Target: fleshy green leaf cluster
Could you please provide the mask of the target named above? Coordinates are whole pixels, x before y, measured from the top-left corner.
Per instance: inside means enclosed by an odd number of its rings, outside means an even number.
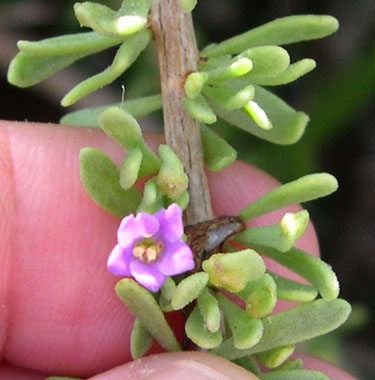
[[[51,38],[40,41],[18,41],[18,47],[20,51],[11,62],[8,72],[8,82],[20,87],[28,87],[38,83],[75,62],[87,56],[120,44],[112,64],[102,72],[91,77],[78,84],[65,95],[61,102],[62,106],[69,106],[85,96],[111,83],[127,70],[149,43],[151,34],[147,29],[147,19],[151,4],[151,0],[139,0],[129,1],[125,0],[117,12],[104,5],[90,2],[76,3],[74,7],[75,15],[81,26],[91,28],[93,32],[88,32]]]
[[[188,314],[185,326],[185,334],[195,345],[231,360],[262,378],[284,378],[325,379],[317,372],[301,370],[302,362],[298,359],[289,359],[297,343],[328,332],[335,329],[346,321],[351,309],[347,302],[338,298],[338,283],[335,275],[330,267],[320,259],[293,247],[304,231],[308,222],[308,212],[303,210],[295,213],[286,213],[278,224],[259,227],[250,227],[232,237],[226,245],[228,253],[215,253],[201,263],[201,270],[184,278],[168,278],[155,298],[161,310],[166,313],[182,309]],[[298,180],[278,187],[263,195],[242,210],[239,214],[247,220],[294,203],[312,200],[329,194],[337,189],[337,182],[333,177],[325,173],[304,176]],[[260,254],[267,256],[304,278],[311,285],[306,285],[267,271]],[[130,309],[138,320],[134,326],[132,345],[135,347],[133,357],[138,357],[147,351],[151,343],[149,335],[145,336],[146,326],[141,330],[137,312]],[[278,299],[301,303],[291,309],[273,314]],[[248,248],[236,252],[231,245],[231,241]],[[270,370],[266,375],[261,372],[254,359]],[[230,298],[221,291],[232,293]],[[154,177],[155,186],[157,181]]]
[[[326,376],[317,372],[303,370],[301,359],[289,359],[297,343],[327,333],[344,323],[350,312],[350,305],[339,298],[339,283],[330,265],[294,246],[308,225],[309,215],[306,210],[293,213],[285,213],[277,224],[245,228],[220,246],[220,252],[209,252],[197,270],[185,276],[167,278],[158,293],[152,294],[132,279],[124,278],[116,284],[116,294],[135,317],[131,338],[131,356],[136,359],[147,353],[154,339],[169,352],[182,349],[164,314],[182,309],[186,318],[185,335],[197,346],[234,361],[264,380],[300,379],[325,380]],[[315,68],[313,59],[305,59],[292,63],[288,51],[280,46],[324,37],[336,31],[338,25],[337,20],[329,16],[304,15],[281,18],[202,50],[198,70],[187,76],[184,86],[186,96],[182,104],[199,125],[205,161],[210,170],[219,171],[236,159],[236,151],[206,125],[216,123],[218,117],[258,137],[277,144],[292,144],[300,138],[308,121],[307,115],[297,111],[263,87],[288,84]],[[189,201],[188,187],[189,180],[177,155],[166,145],[160,145],[156,155],[146,143],[136,119],[162,107],[161,95],[154,95],[117,104],[73,112],[61,120],[63,124],[98,127],[126,151],[119,167],[104,152],[88,147],[81,149],[79,159],[81,181],[87,193],[100,206],[118,218],[139,211],[152,213],[175,202],[184,211]],[[117,11],[98,3],[84,2],[75,4],[74,12],[81,26],[91,28],[90,32],[51,38],[37,42],[18,41],[19,52],[10,64],[7,80],[18,86],[26,87],[36,84],[78,60],[108,48],[119,45],[112,63],[108,68],[76,85],[62,100],[62,105],[67,106],[113,81],[124,73],[148,45],[152,33],[146,27],[152,0],[124,0]],[[238,214],[245,222],[288,205],[309,201],[329,194],[337,189],[337,180],[326,172],[308,175],[273,189],[242,209]],[[297,274],[310,284],[303,284],[267,271],[261,255],[265,256]],[[273,314],[278,299],[299,302],[299,306]],[[181,10],[191,13],[198,0],[180,0]],[[144,178],[144,186],[142,194],[136,187],[138,180]],[[271,370],[263,375],[256,362]]]
[[[289,83],[308,73],[315,68],[315,61],[311,59],[303,59],[291,64],[289,53],[280,46],[324,37],[336,31],[338,27],[338,23],[336,19],[330,16],[301,15],[281,18],[261,26],[217,44],[210,45],[202,50],[199,71],[191,74],[187,77],[185,85],[186,98],[184,102],[185,107],[192,117],[204,124],[214,124],[218,117],[258,137],[277,144],[291,144],[297,141],[302,135],[309,120],[307,115],[302,112],[297,112],[278,97],[261,86],[275,86]]]

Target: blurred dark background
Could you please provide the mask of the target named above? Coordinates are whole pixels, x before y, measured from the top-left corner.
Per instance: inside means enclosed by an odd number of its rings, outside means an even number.
[[[375,379],[375,330],[374,326],[375,294],[375,125],[374,89],[375,77],[375,0],[277,0],[250,1],[240,0],[200,0],[194,14],[200,47],[209,42],[217,42],[278,17],[294,14],[331,14],[340,20],[340,29],[336,34],[325,39],[286,47],[293,61],[307,57],[315,59],[319,65],[313,72],[288,86],[271,88],[295,108],[307,112],[311,121],[303,138],[295,146],[280,147],[258,140],[222,122],[213,127],[238,150],[240,158],[265,170],[283,182],[317,171],[327,171],[336,176],[340,184],[340,190],[329,198],[307,205],[315,224],[321,244],[323,258],[332,265],[340,280],[342,297],[354,304],[354,312],[348,324],[327,337],[317,339],[307,345],[303,349],[340,364],[362,379]],[[46,0],[0,0],[0,119],[56,122],[67,112],[59,104],[62,97],[75,84],[109,65],[114,53],[111,49],[92,58],[84,60],[30,89],[19,89],[9,85],[6,79],[7,66],[17,51],[15,42],[20,39],[34,40],[81,31],[71,9],[74,1],[53,2]],[[69,110],[121,101],[121,83],[126,84],[126,98],[157,93],[159,89],[154,47],[146,50],[136,64],[119,81],[82,100]],[[119,1],[101,1],[115,9]],[[158,128],[159,123],[147,121],[147,128]]]

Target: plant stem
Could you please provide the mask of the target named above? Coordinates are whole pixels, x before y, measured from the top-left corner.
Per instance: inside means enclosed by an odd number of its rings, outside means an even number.
[[[181,12],[179,0],[154,0],[151,13],[151,24],[157,45],[163,105],[165,135],[167,144],[171,147],[182,162],[186,173],[189,178],[189,191],[190,201],[185,213],[186,221],[189,225],[212,219],[213,215],[208,187],[203,164],[203,155],[198,122],[193,119],[183,107],[182,101],[185,96],[184,89],[184,83],[188,74],[197,70],[199,56],[194,33],[191,14]]]

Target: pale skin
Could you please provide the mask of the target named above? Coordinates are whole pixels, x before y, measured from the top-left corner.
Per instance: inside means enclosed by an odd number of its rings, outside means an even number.
[[[251,374],[223,359],[204,353],[159,354],[136,362],[130,362],[129,339],[133,318],[117,298],[113,288],[119,278],[107,272],[105,263],[111,249],[116,242],[116,232],[119,221],[98,207],[84,192],[79,181],[78,152],[82,146],[92,146],[101,149],[119,163],[124,152],[99,130],[38,124],[1,122],[0,127],[0,358],[0,380],[40,380],[50,374],[88,377],[102,373],[91,378],[96,380],[123,379],[153,380],[166,379],[236,380],[255,379]],[[277,181],[266,174],[246,164],[238,162],[221,172],[208,174],[214,212],[217,216],[234,214],[251,201],[277,185]],[[355,378],[332,366],[313,358],[304,358],[305,368],[319,370],[336,379],[349,380]],[[318,243],[311,224],[297,246],[315,255],[319,255]],[[293,206],[258,218],[250,223],[254,224],[276,223],[285,211],[295,211],[299,207]],[[267,263],[271,270],[295,278],[292,274],[272,263]],[[149,135],[146,140],[155,148],[161,141],[161,136]],[[284,302],[278,306],[279,310],[289,306]]]

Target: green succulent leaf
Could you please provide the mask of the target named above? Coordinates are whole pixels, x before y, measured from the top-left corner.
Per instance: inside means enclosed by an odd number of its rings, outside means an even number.
[[[173,332],[165,319],[164,315],[151,293],[149,292],[132,279],[128,278],[124,278],[117,283],[115,289],[116,293],[120,299],[134,316],[138,319],[140,324],[158,341],[160,345],[168,351],[180,351],[180,347]]]
[[[305,113],[296,111],[275,95],[259,86],[255,86],[255,96],[254,100],[259,107],[264,110],[273,128],[271,129],[265,129],[259,128],[259,126],[245,110],[240,109],[228,111],[212,99],[208,100],[209,105],[218,116],[229,123],[267,141],[277,144],[284,145],[295,143],[302,135],[309,119]],[[248,83],[239,81],[236,86],[242,87]]]
[[[235,90],[229,87],[224,85],[225,86],[204,86],[203,90],[203,94],[209,98],[222,107],[229,111],[243,107],[250,102],[249,101],[253,99],[255,95],[255,90],[253,86],[249,85],[244,87],[239,90]]]
[[[127,36],[138,32],[146,28],[147,24],[147,15],[151,5],[151,0],[137,0],[130,2],[125,0],[119,11],[115,11],[102,4],[89,2],[75,3],[74,8],[75,14],[81,26],[89,27],[102,35],[111,36]]]
[[[197,300],[197,304],[199,308],[200,313],[203,319],[204,325],[209,331],[213,333],[218,331],[220,327],[221,315],[220,309],[217,300],[211,293],[209,289],[205,287],[200,295]]]
[[[251,71],[245,75],[242,79],[254,83],[258,83],[265,78],[273,78],[284,72],[289,67],[290,59],[288,52],[284,49],[278,46],[261,46],[248,49],[239,55],[238,57],[251,59],[253,66]]]
[[[205,83],[208,77],[207,73],[201,72],[192,72],[187,78],[184,85],[185,93],[187,97],[191,99],[195,99],[200,94]]]
[[[257,78],[256,83],[260,85],[269,86],[285,85],[296,80],[300,77],[308,73],[313,70],[316,66],[316,62],[312,59],[303,59],[301,60],[289,65],[287,69],[278,75],[272,78]]]
[[[136,212],[141,212],[154,213],[165,206],[164,204],[163,195],[158,185],[156,177],[154,177],[147,181],[144,188],[143,197],[141,202]]]
[[[254,281],[263,275],[265,271],[265,264],[259,255],[254,251],[250,249],[240,251],[231,253],[223,254],[220,253],[212,255],[208,260],[203,261],[202,268],[209,276],[209,280],[210,284],[216,287],[223,288],[231,292],[238,292],[245,288],[246,284],[250,281]]]
[[[244,220],[248,220],[269,212],[291,204],[307,202],[330,194],[337,190],[338,186],[337,180],[332,175],[325,173],[317,173],[313,174],[307,175],[283,185],[278,186],[262,196],[241,210],[239,214]]]
[[[261,277],[254,281],[249,281],[245,288],[240,292],[236,294],[243,299],[244,299],[247,313],[250,317],[255,318],[261,318],[271,313],[276,305],[277,297],[277,292],[276,283],[270,275],[266,273]]]
[[[199,95],[194,99],[186,98],[183,99],[183,104],[188,113],[196,120],[201,123],[206,124],[211,124],[215,123],[217,119],[215,114],[205,100],[203,96]]]
[[[261,226],[257,226],[248,228],[235,236],[234,240],[246,246],[250,246],[253,244],[262,244],[276,249],[282,252],[286,252],[291,249],[304,232],[307,226],[309,218],[309,214],[305,209],[297,213],[286,213],[281,220],[280,224]]]
[[[278,347],[296,343],[310,339],[317,336],[325,334],[335,329],[345,322],[350,313],[351,309],[349,303],[341,299],[337,299],[330,302],[320,299],[312,302],[299,305],[292,308],[272,315],[262,319],[263,329],[263,336],[259,343],[253,347],[246,350],[239,350],[234,347],[233,342],[233,338],[229,338],[219,347],[213,350],[212,353],[226,358],[231,360]]]
[[[277,298],[289,301],[296,302],[301,302],[305,303],[313,300],[317,297],[318,293],[316,289],[310,286],[302,284],[297,282],[275,274],[268,271],[268,272],[273,278],[276,284],[277,292]]]
[[[285,362],[293,353],[295,349],[295,345],[285,345],[287,346],[278,347],[273,349],[258,353],[254,355],[257,360],[264,366],[271,369],[279,366]]]
[[[105,109],[99,116],[98,120],[100,128],[112,139],[120,144],[124,148],[130,150],[130,149],[139,148],[143,155],[142,163],[140,168],[139,177],[142,177],[157,172],[160,166],[160,161],[147,145],[144,142],[141,129],[135,118],[125,111],[117,107],[112,107]]]
[[[233,336],[233,344],[238,349],[247,349],[253,346],[259,342],[262,336],[263,330],[262,322],[258,319],[250,317],[246,312],[228,299],[220,294],[218,294],[217,297],[220,307],[223,312]]]
[[[205,327],[203,318],[200,313],[197,304],[191,313],[188,318],[185,325],[185,330],[186,334],[189,339],[200,347],[206,349],[211,349],[216,347],[220,345],[222,341],[222,336],[220,330],[215,332],[211,332]]]
[[[80,171],[80,175],[83,186],[90,197],[100,206],[115,216],[122,217],[128,214],[135,212],[139,204],[141,198],[139,193],[136,189],[132,188],[126,191],[122,189],[119,183],[119,171],[110,158],[100,151],[94,148],[87,147],[81,149],[79,155]]]
[[[158,149],[159,155],[161,160],[161,164],[159,172],[157,176],[158,185],[163,193],[167,196],[172,199],[176,199],[180,197],[186,190],[188,186],[188,178],[184,171],[183,165],[179,159],[170,147],[164,144],[161,144]]]
[[[176,290],[176,284],[172,277],[167,277],[164,282],[161,288],[161,293],[165,298],[166,300],[170,301],[173,295]]]
[[[238,57],[228,63],[206,72],[207,77],[206,82],[210,84],[215,84],[227,81],[227,80],[237,78],[243,76],[251,71],[253,67],[253,64],[251,60],[245,57]]]
[[[150,96],[127,100],[122,103],[118,103],[114,104],[84,109],[71,112],[62,117],[60,124],[85,127],[99,127],[98,118],[101,113],[108,108],[113,107],[119,108],[132,115],[136,120],[162,108],[162,99],[160,95],[154,95]]]
[[[116,37],[118,38],[104,36],[94,32],[87,32],[83,33],[79,33],[59,36],[38,41],[31,41],[21,40],[16,43],[19,50],[27,54],[31,55],[49,57],[55,57],[76,54],[93,54],[119,44],[123,42],[123,38]]]
[[[256,124],[256,125],[262,129],[267,131],[273,128],[272,122],[271,122],[263,108],[259,106],[259,104],[252,100],[250,100],[243,108],[250,116]]]
[[[189,203],[189,194],[188,190],[185,190],[178,198],[174,199],[167,198],[166,206],[171,204],[172,203],[176,203],[181,209],[183,211],[185,210]]]
[[[202,143],[204,158],[206,164],[211,171],[219,171],[230,164],[235,161],[237,156],[237,152],[222,138],[206,126],[204,124],[200,124],[200,134]]]
[[[143,356],[148,351],[152,344],[153,339],[151,335],[147,329],[142,326],[138,319],[135,319],[132,330],[130,340],[130,350],[132,358],[135,360]]]
[[[125,156],[121,164],[120,171],[120,185],[125,191],[129,189],[134,185],[138,178],[139,173],[143,156],[142,151],[138,148],[134,148],[129,150]]]
[[[189,276],[185,278],[178,284],[176,289],[173,294],[171,299],[171,303],[174,310],[179,310],[183,308],[199,297],[206,285],[208,281],[208,275],[203,272],[199,272]]]
[[[91,77],[78,84],[65,95],[61,102],[63,107],[70,106],[80,99],[93,92],[109,84],[119,77],[122,73],[132,65],[139,55],[146,47],[150,39],[150,31],[144,31],[132,36],[128,37],[121,45],[118,50],[112,64],[102,72]]]
[[[22,88],[32,86],[46,79],[57,72],[70,65],[74,62],[90,54],[91,53],[79,53],[62,56],[50,57],[31,55],[20,51],[13,59],[9,65],[7,77],[9,83]]]
[[[293,43],[321,38],[325,37],[335,32],[338,28],[338,22],[334,17],[323,15],[297,15],[277,19],[258,27],[224,41],[216,45],[209,47],[201,52],[203,57],[217,57],[226,54],[236,54],[252,47],[268,45],[285,45]]]
[[[258,245],[254,245],[253,248],[296,273],[311,283],[318,291],[325,300],[329,301],[338,297],[339,291],[339,284],[336,276],[330,266],[320,259],[294,247],[290,251],[283,253],[275,249]]]

